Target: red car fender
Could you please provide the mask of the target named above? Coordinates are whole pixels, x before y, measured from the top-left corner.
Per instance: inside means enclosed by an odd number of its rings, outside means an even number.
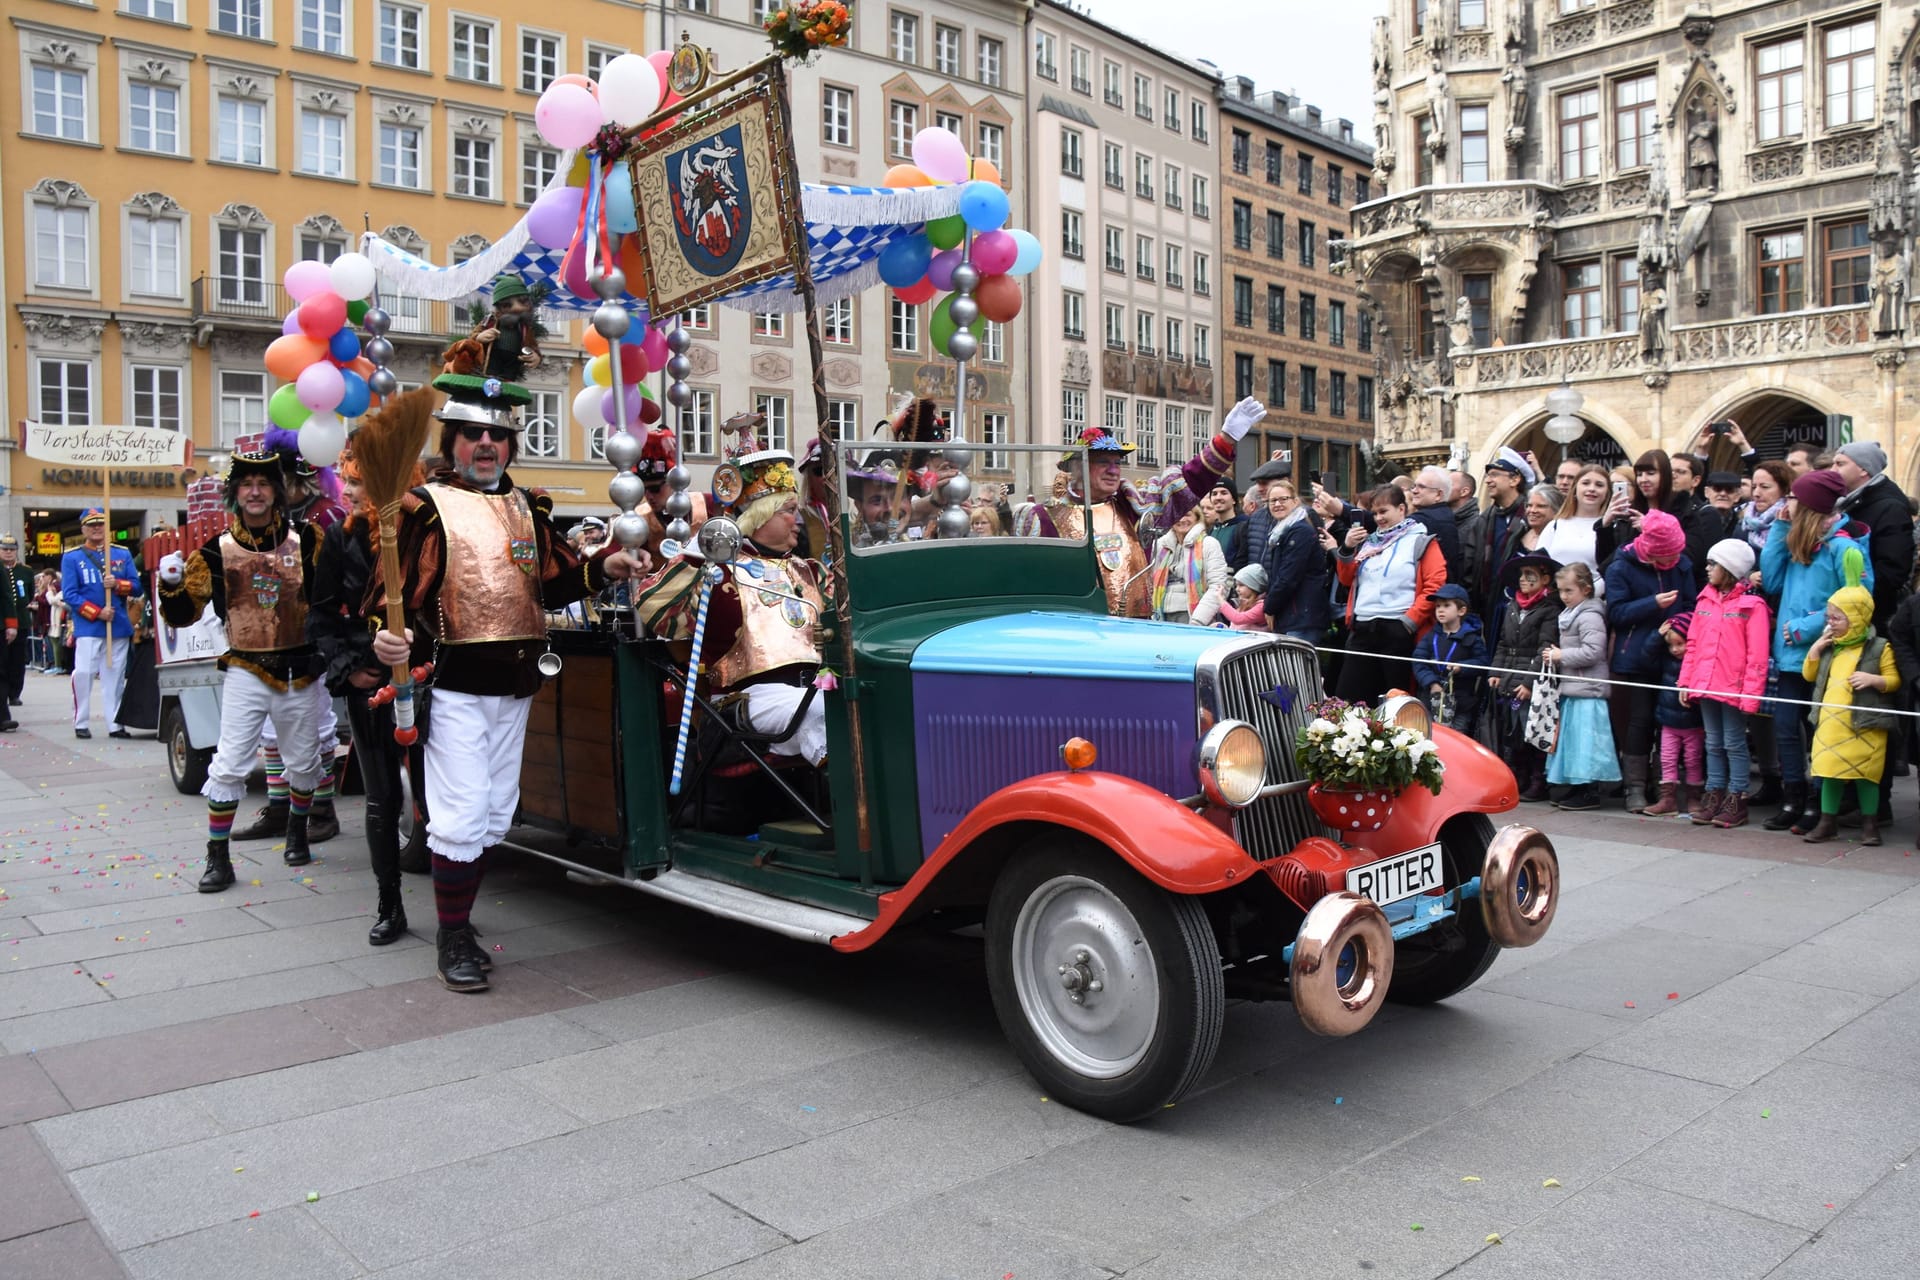
[[[1173,893],[1200,894],[1227,889],[1247,881],[1259,866],[1227,833],[1190,808],[1136,780],[1100,772],[1057,772],[1027,778],[987,796],[940,844],[908,883],[880,897],[881,910],[869,928],[834,938],[833,948],[845,952],[862,951],[881,939],[944,874],[964,863],[963,855],[993,833],[1012,824],[1043,825],[1081,833],[1108,847],[1153,883]]]
[[[1438,796],[1421,786],[1411,786],[1397,796],[1389,821],[1376,832],[1342,834],[1347,843],[1383,855],[1403,852],[1435,841],[1444,821],[1462,812],[1501,813],[1518,807],[1518,785],[1509,767],[1485,746],[1451,728],[1436,725],[1431,732],[1445,767],[1442,789]]]

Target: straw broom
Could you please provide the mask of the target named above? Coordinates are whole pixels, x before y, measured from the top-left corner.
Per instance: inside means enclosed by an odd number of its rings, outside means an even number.
[[[354,436],[352,446],[366,498],[379,517],[380,561],[384,583],[387,630],[405,637],[405,579],[399,558],[398,531],[401,506],[431,429],[434,391],[421,387],[389,399],[378,413],[369,415]],[[396,743],[410,747],[419,738],[414,723],[411,668],[405,661],[391,668],[393,693]]]

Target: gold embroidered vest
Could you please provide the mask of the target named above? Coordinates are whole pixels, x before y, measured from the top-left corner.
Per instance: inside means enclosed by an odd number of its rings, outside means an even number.
[[[715,687],[730,688],[751,677],[783,667],[820,663],[816,632],[823,601],[809,562],[795,558],[780,559],[764,558],[745,552],[736,559],[731,579],[718,589],[738,591],[743,621],[734,645],[712,665]],[[811,602],[812,608],[789,597],[797,595]]]
[[[300,538],[290,526],[286,537],[273,549],[259,552],[242,545],[229,531],[220,537],[220,550],[228,615],[226,621],[230,647],[237,652],[266,653],[304,646],[307,608],[301,592],[303,578]]]
[[[445,538],[445,562],[439,596],[443,644],[464,644],[545,638],[547,629],[539,578],[539,553],[532,512],[518,488],[499,494],[482,494],[448,485],[434,484],[430,489]]]
[[[1143,618],[1151,616],[1151,580],[1146,571],[1150,562],[1135,529],[1113,501],[1092,505],[1092,538],[1110,615]],[[1048,503],[1047,511],[1057,533],[1066,539],[1083,537],[1083,508],[1076,502]]]

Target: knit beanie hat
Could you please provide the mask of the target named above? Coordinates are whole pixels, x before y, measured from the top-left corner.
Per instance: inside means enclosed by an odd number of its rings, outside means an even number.
[[[1694,616],[1691,611],[1676,614],[1664,621],[1659,629],[1664,632],[1670,632],[1684,639],[1689,635]]]
[[[1663,566],[1679,557],[1685,549],[1685,536],[1679,521],[1669,513],[1659,510],[1653,510],[1646,513],[1642,520],[1641,531],[1632,544],[1642,562]]]
[[[1878,476],[1885,471],[1888,461],[1885,451],[1876,441],[1862,440],[1841,445],[1835,452],[1840,456],[1844,456],[1856,464],[1871,477]]]
[[[1267,588],[1268,578],[1264,568],[1258,564],[1250,564],[1235,572],[1234,579],[1237,585],[1244,586],[1259,594],[1264,594]]]
[[[1820,514],[1831,514],[1839,498],[1847,492],[1846,483],[1837,473],[1830,470],[1809,471],[1795,480],[1791,488],[1791,494],[1799,503]]]
[[[1756,557],[1753,548],[1742,538],[1728,538],[1716,542],[1709,550],[1706,557],[1709,564],[1717,564],[1737,579],[1744,579],[1753,572]]]

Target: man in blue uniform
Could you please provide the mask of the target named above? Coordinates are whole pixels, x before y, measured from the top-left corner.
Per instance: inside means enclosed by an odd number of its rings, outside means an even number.
[[[132,629],[125,601],[137,590],[138,579],[130,551],[110,544],[106,515],[101,508],[89,508],[82,517],[83,545],[63,555],[61,572],[62,595],[73,619],[75,640],[72,678],[75,737],[90,739],[92,690],[96,677],[100,680],[110,737],[124,739],[132,737],[118,722],[119,709],[126,682]]]

